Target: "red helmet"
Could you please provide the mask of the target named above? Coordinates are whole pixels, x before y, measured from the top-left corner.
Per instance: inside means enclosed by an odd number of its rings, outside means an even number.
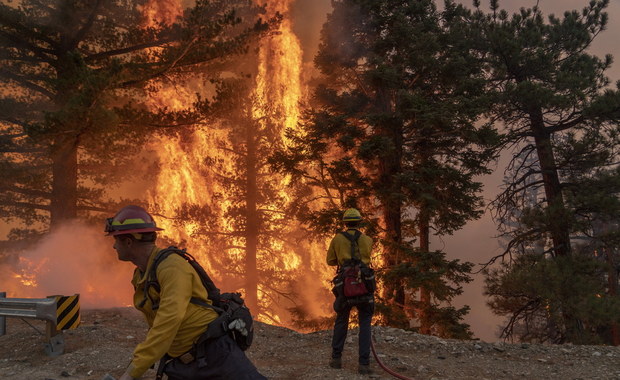
[[[141,207],[133,205],[123,207],[113,218],[107,218],[105,231],[108,236],[112,236],[124,234],[151,232],[164,230],[162,228],[158,228],[155,222],[149,213]]]

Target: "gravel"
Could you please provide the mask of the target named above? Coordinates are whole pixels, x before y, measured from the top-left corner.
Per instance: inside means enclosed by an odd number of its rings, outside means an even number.
[[[420,380],[469,379],[481,380],[518,379],[550,379],[573,380],[620,379],[620,347],[592,346],[490,343],[474,340],[468,341],[444,339],[387,327],[375,326],[372,331],[378,356],[385,366],[407,378]],[[139,313],[130,307],[83,311],[81,324],[77,329],[64,332],[65,354],[54,357],[47,356],[44,351],[45,322],[7,318],[7,334],[0,337],[0,380],[28,380],[101,379],[107,372],[119,377],[129,362],[134,346],[144,338],[147,326]],[[371,366],[374,372],[371,376],[357,375],[357,329],[350,332],[343,357],[343,368],[339,370],[328,368],[331,331],[322,331],[304,334],[286,328],[256,323],[254,344],[246,353],[263,374],[271,379],[394,379],[374,361]],[[142,379],[154,379],[155,371],[150,369]]]

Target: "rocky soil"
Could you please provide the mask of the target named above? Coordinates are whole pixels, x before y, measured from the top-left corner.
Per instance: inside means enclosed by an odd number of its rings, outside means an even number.
[[[620,379],[620,348],[604,346],[545,345],[492,343],[440,339],[386,327],[372,327],[379,359],[388,367],[407,378],[420,380],[459,379],[493,380],[500,379],[560,379],[565,380]],[[144,337],[146,330],[141,314],[130,308],[83,311],[81,327],[64,333],[65,354],[48,358],[43,349],[45,324],[36,320],[7,319],[7,334],[0,337],[0,380],[29,380],[100,379],[106,372],[119,377],[129,361],[133,347]],[[356,374],[357,331],[351,332],[344,356],[344,368],[339,370],[329,368],[327,364],[329,356],[331,331],[303,334],[284,328],[257,323],[254,344],[247,353],[262,373],[270,379],[363,379],[369,377]],[[394,378],[373,362],[372,366],[375,373],[371,378],[380,379]],[[154,371],[150,370],[143,378],[154,379]]]

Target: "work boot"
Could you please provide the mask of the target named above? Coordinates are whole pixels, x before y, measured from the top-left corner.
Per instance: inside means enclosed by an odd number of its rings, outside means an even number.
[[[371,369],[369,364],[363,365],[365,364],[359,364],[358,369],[358,373],[362,375],[372,375],[373,373],[372,369]]]
[[[331,368],[340,369],[342,368],[342,362],[341,358],[331,358],[329,364],[329,365]]]

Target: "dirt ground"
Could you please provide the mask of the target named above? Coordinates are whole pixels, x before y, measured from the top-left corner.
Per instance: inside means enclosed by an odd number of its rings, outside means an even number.
[[[543,345],[490,343],[441,339],[385,327],[372,327],[379,359],[388,367],[407,378],[423,380],[464,379],[487,380],[508,379],[558,379],[567,380],[620,379],[620,348],[605,346]],[[80,328],[64,332],[65,354],[54,357],[47,356],[44,351],[45,322],[7,318],[7,334],[0,337],[0,380],[28,380],[101,379],[106,372],[119,377],[128,363],[134,346],[145,336],[146,330],[141,314],[130,308],[83,311]],[[246,352],[262,373],[270,379],[363,379],[369,377],[357,375],[357,330],[350,332],[344,355],[344,368],[340,370],[332,369],[327,366],[329,356],[331,331],[303,334],[284,328],[257,323],[254,345]],[[375,373],[371,378],[380,379],[393,379],[373,361],[372,367]],[[154,371],[150,370],[142,379],[154,379]]]

